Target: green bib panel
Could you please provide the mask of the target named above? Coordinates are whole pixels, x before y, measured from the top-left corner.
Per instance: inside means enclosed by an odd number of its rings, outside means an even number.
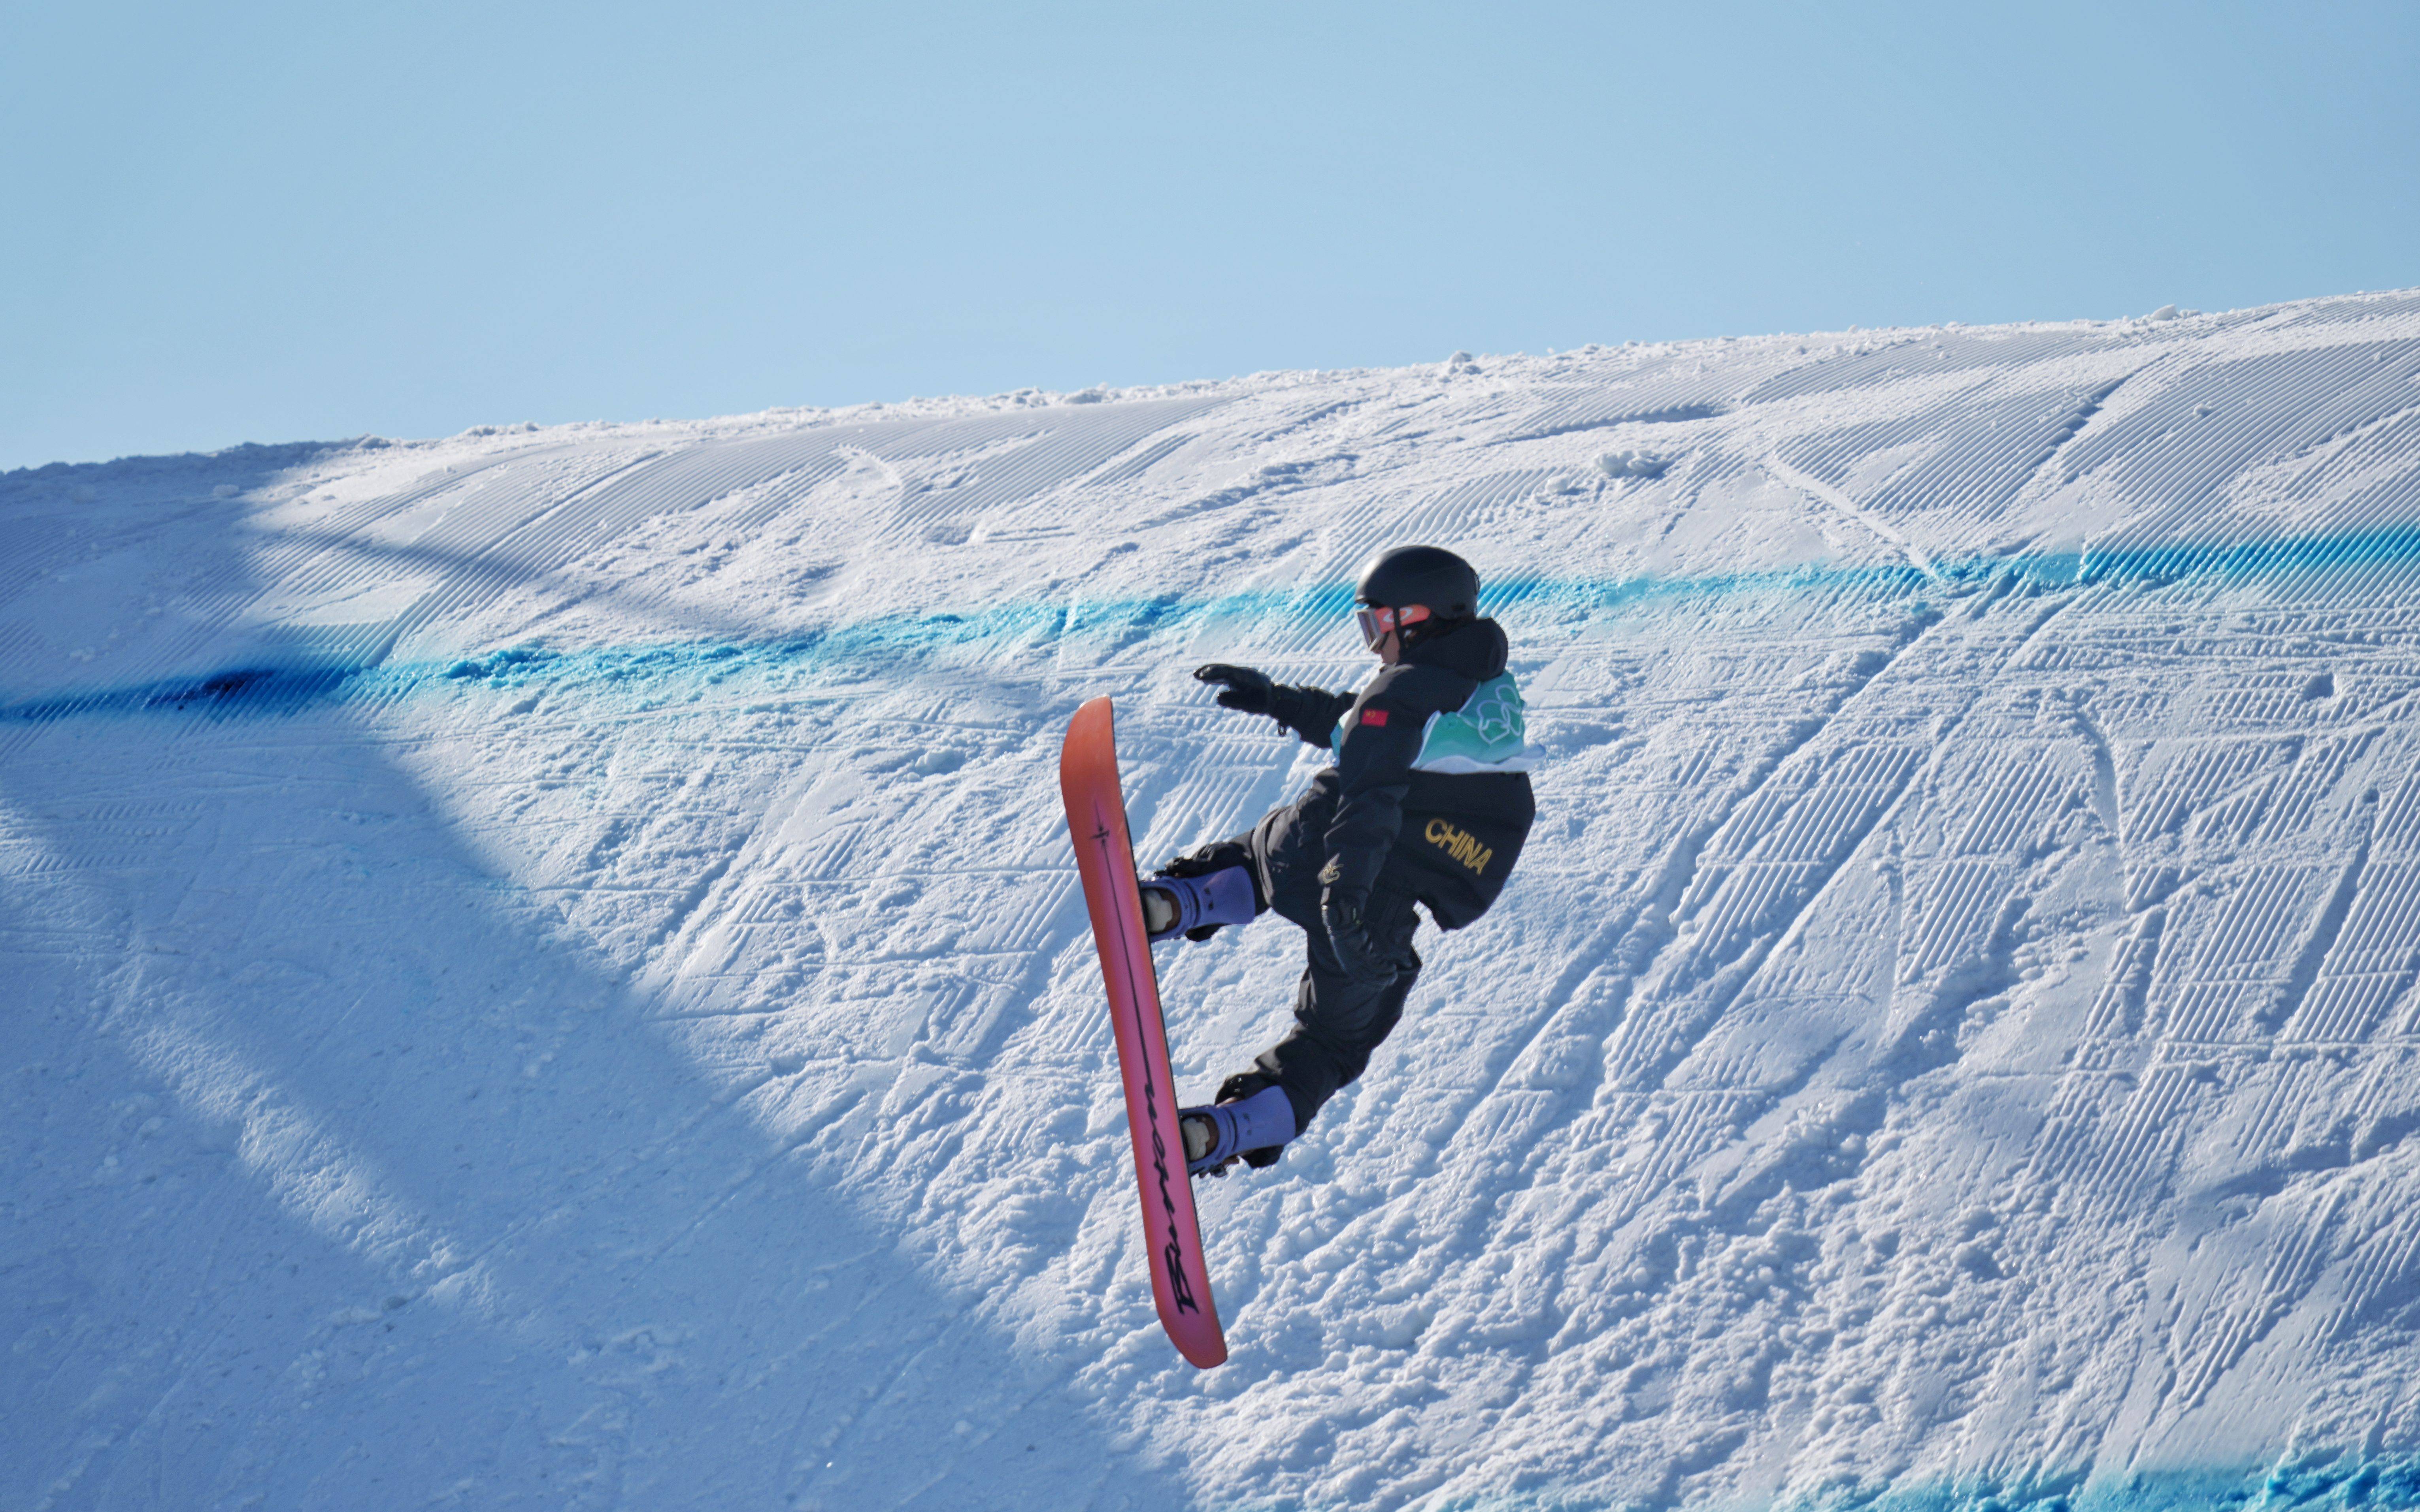
[[[1508,671],[1480,685],[1458,711],[1430,716],[1413,769],[1448,774],[1528,771],[1534,764],[1534,756],[1527,746],[1524,706],[1514,677]],[[1330,741],[1340,750],[1348,727],[1341,722]]]
[[[1527,746],[1524,704],[1513,675],[1508,671],[1481,684],[1458,711],[1431,717],[1414,769],[1450,774],[1525,771],[1532,765],[1532,754]]]

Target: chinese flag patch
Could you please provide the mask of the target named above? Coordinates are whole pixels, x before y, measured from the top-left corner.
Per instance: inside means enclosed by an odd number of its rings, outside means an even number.
[[[1388,724],[1388,712],[1384,709],[1373,707],[1364,710],[1358,717],[1357,724],[1368,727],[1382,728]]]

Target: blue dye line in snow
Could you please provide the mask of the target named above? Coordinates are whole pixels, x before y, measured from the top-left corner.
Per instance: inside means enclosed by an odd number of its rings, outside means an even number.
[[[1840,1488],[1807,1498],[1768,1504],[1768,1512],[2401,1512],[2420,1506],[2420,1457],[2322,1451],[2299,1451],[2275,1467],[2254,1466],[2156,1471],[2091,1478],[2081,1471],[2020,1479],[1927,1478],[1882,1488]],[[1438,1512],[1628,1512],[1623,1504],[1583,1496],[1477,1492],[1439,1503]],[[1247,1504],[1291,1512],[1301,1504]]]
[[[2358,1508],[2372,1512],[2420,1507],[2420,1459],[2408,1456],[2375,1457],[2320,1450],[2297,1452],[2277,1465],[2165,1470],[2090,1479],[2080,1472],[2019,1480],[1962,1478],[1923,1480],[1830,1504],[1854,1504],[1868,1512],[1979,1512],[1990,1507],[2014,1512],[2220,1512],[2224,1509],[2271,1507],[2313,1512]]]
[[[284,713],[328,701],[363,676],[360,669],[312,667],[240,667],[197,676],[87,692],[68,693],[0,706],[0,720],[16,723],[48,723],[82,715],[167,713],[240,708],[256,713]]]
[[[2151,1471],[2094,1478],[2080,1471],[2004,1479],[1914,1477],[1894,1486],[1837,1486],[1810,1496],[1763,1504],[1763,1512],[2388,1512],[2420,1508],[2420,1457],[2314,1450],[2298,1451],[2279,1464]],[[1437,1504],[1437,1512],[1633,1512],[1631,1504],[1594,1496],[1546,1490],[1516,1493],[1480,1491],[1456,1495]],[[1247,1501],[1232,1504],[1238,1512],[1327,1512],[1319,1503]],[[1744,1498],[1730,1504],[1745,1510],[1759,1504]]]
[[[89,716],[187,714],[219,717],[283,714],[331,703],[388,700],[448,684],[516,688],[540,678],[566,686],[604,686],[699,673],[717,683],[734,674],[913,658],[968,647],[1051,646],[1067,640],[1133,641],[1224,619],[1270,624],[1345,621],[1353,600],[1350,585],[1339,583],[1295,591],[1259,590],[1196,600],[1163,597],[1097,603],[1024,603],[971,612],[887,616],[763,642],[680,642],[559,653],[524,645],[449,663],[239,666],[197,676],[45,696],[0,705],[0,724],[39,724]],[[1845,567],[1824,563],[1757,572],[1625,579],[1514,579],[1489,587],[1481,605],[1494,614],[1525,608],[1581,621],[1655,601],[1815,592],[1921,601],[1945,593],[1957,596],[1999,582],[2053,590],[2100,586],[2167,586],[2189,579],[2236,583],[2295,574],[2420,564],[2420,526],[2353,534],[2221,547],[2168,547],[2029,555],[1934,564],[1930,572],[1903,563]]]

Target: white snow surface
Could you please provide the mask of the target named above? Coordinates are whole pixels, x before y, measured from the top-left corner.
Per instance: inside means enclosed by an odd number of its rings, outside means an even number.
[[[0,911],[7,1089],[0,1127],[0,1501],[12,1507],[1311,1508],[2420,1502],[2420,293],[2130,320],[1730,340],[674,424],[487,428],[441,441],[261,447],[0,476]],[[1421,936],[1428,965],[1400,1030],[1277,1168],[1198,1187],[1232,1363],[1202,1374],[1179,1362],[1153,1317],[1113,1053],[1054,778],[1060,733],[1082,699],[1114,696],[1142,863],[1241,828],[1306,780],[1318,754],[1211,702],[1187,672],[1213,658],[1339,688],[1366,678],[1345,585],[1375,548],[1449,543],[1480,564],[1528,698],[1541,819],[1510,889],[1474,928]],[[1198,1099],[1281,1031],[1302,946],[1275,918],[1159,955],[1179,1083]]]

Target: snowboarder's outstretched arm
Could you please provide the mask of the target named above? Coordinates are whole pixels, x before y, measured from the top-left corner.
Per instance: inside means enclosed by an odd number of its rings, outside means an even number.
[[[1254,669],[1224,664],[1208,664],[1195,670],[1196,680],[1220,687],[1216,699],[1219,705],[1246,713],[1266,715],[1311,745],[1325,747],[1331,745],[1337,721],[1354,704],[1356,695],[1332,693],[1321,688],[1275,684],[1267,675]]]

